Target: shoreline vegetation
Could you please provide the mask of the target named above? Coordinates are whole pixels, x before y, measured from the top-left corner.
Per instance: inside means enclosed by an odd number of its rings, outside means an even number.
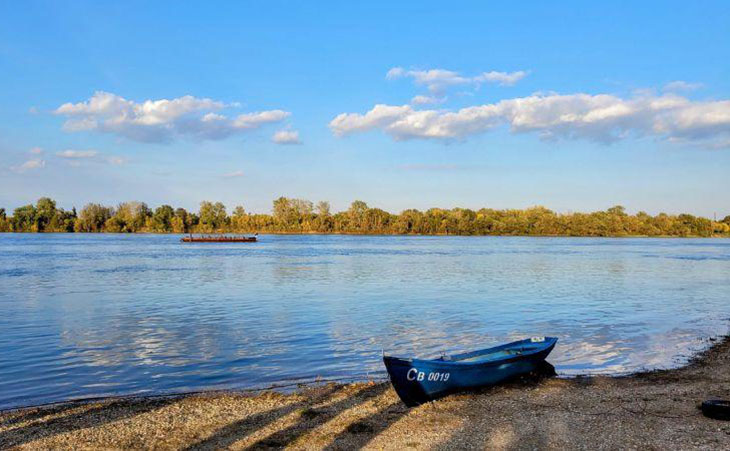
[[[660,213],[654,217],[642,211],[630,216],[622,206],[614,206],[605,211],[560,214],[541,206],[524,209],[499,210],[484,208],[477,210],[458,208],[447,209],[433,208],[423,211],[409,209],[395,214],[376,208],[370,208],[364,201],[354,201],[347,211],[332,213],[328,202],[322,201],[315,205],[311,201],[281,197],[273,201],[273,214],[250,213],[238,205],[229,215],[223,203],[204,201],[196,213],[164,204],[153,209],[143,202],[134,201],[121,203],[115,207],[92,203],[86,204],[80,211],[59,209],[54,200],[43,196],[36,203],[16,208],[11,215],[0,207],[0,232],[33,233],[53,232],[58,233],[231,233],[311,234],[416,235],[510,236],[657,237],[730,237],[730,215],[719,221],[687,214],[671,215]]]
[[[231,391],[155,397],[111,398],[89,402],[72,402],[0,412],[0,448],[39,449],[151,449],[265,449],[274,448],[306,449],[484,449],[724,449],[730,441],[730,423],[705,418],[697,406],[705,399],[730,397],[730,340],[727,336],[693,358],[687,365],[676,369],[648,371],[620,377],[589,376],[566,379],[529,376],[508,384],[452,396],[411,409],[405,408],[387,382],[317,385],[286,394],[269,390],[255,394]]]

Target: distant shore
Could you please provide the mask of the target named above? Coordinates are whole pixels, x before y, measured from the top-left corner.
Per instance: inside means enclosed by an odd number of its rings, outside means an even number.
[[[308,231],[297,232],[275,231],[260,232],[193,232],[192,235],[252,235],[256,233],[260,236],[272,235],[293,236],[299,235],[304,236],[370,236],[393,237],[514,237],[555,238],[615,238],[690,239],[701,238],[705,239],[730,238],[729,234],[701,235],[688,235],[684,236],[670,235],[544,235],[534,234],[530,235],[504,234],[475,235],[440,233],[408,233],[404,234],[388,233],[344,232],[326,232]],[[18,235],[22,234],[33,235],[46,235],[50,234],[69,235],[169,235],[186,236],[190,233],[172,232],[147,232],[141,231],[139,232],[0,232],[0,236],[5,235]]]
[[[346,211],[332,212],[328,202],[322,200],[316,204],[308,200],[280,197],[273,201],[271,214],[247,212],[240,204],[229,214],[224,204],[218,202],[202,201],[197,212],[165,205],[152,209],[145,202],[133,201],[120,203],[116,207],[92,203],[86,204],[80,211],[60,209],[52,198],[42,197],[35,203],[16,208],[11,213],[0,207],[0,232],[97,232],[222,233],[268,233],[299,234],[318,233],[331,234],[501,236],[582,236],[603,237],[648,236],[703,237],[730,235],[730,214],[719,220],[684,213],[672,214],[660,213],[654,216],[642,211],[630,215],[622,205],[613,206],[604,211],[560,213],[541,206],[535,206],[523,209],[463,208],[430,208],[424,211],[410,208],[396,214],[377,208],[371,208],[363,201],[355,200]]]
[[[234,392],[126,399],[113,398],[87,403],[70,403],[11,411],[0,414],[0,447],[71,449],[86,448],[154,448],[173,449],[264,448],[351,449],[362,447],[377,449],[459,449],[476,447],[494,449],[724,449],[730,444],[730,423],[706,419],[697,408],[702,399],[730,397],[730,338],[724,337],[679,369],[644,372],[622,377],[596,376],[567,379],[527,379],[507,385],[450,397],[409,410],[399,400],[388,383],[329,384],[306,388],[291,395],[268,391],[253,395]]]

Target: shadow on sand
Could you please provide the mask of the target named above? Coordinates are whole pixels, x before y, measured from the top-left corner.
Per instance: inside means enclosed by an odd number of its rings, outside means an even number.
[[[179,398],[159,398],[142,401],[136,400],[121,400],[108,402],[85,409],[83,404],[75,403],[30,411],[10,418],[3,422],[2,426],[31,422],[29,425],[11,428],[0,433],[0,449],[5,449],[29,443],[59,434],[67,433],[86,428],[95,427],[131,417],[162,408],[176,402]]]
[[[382,434],[392,425],[412,411],[399,401],[387,382],[362,386],[332,385],[322,386],[307,392],[300,400],[248,416],[211,431],[198,430],[194,435],[203,438],[184,449],[191,450],[217,449],[244,446],[248,449],[284,448],[290,445],[308,445],[323,447],[328,450],[357,449],[366,445]],[[136,400],[114,400],[95,405],[73,404],[43,409],[29,410],[5,417],[0,425],[0,448],[4,449],[31,443],[46,438],[87,428],[94,428],[164,408],[180,400],[179,397]],[[544,379],[555,375],[555,369],[547,363],[537,371],[510,382],[505,386],[518,388],[535,385]],[[444,445],[461,447],[460,437],[469,436],[486,444],[494,432],[476,424],[468,424],[466,428]],[[495,387],[471,392],[477,396],[467,396],[467,402],[483,402]]]
[[[211,436],[187,448],[188,450],[217,449],[229,446],[241,440],[281,418],[294,412],[300,412],[297,420],[292,424],[276,431],[252,444],[247,449],[283,448],[293,443],[306,434],[324,425],[348,410],[355,408],[368,401],[383,395],[390,387],[386,384],[376,384],[365,388],[329,403],[330,398],[337,397],[339,391],[342,387],[333,387],[330,392],[308,400],[258,414],[228,425],[218,430]]]

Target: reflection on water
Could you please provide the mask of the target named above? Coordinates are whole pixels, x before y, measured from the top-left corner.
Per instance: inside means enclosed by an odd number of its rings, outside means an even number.
[[[259,243],[179,244],[177,236],[123,235],[3,235],[0,243],[0,408],[83,396],[222,388],[246,388],[286,382],[307,381],[317,377],[354,379],[384,375],[380,354],[382,349],[395,354],[428,356],[476,348],[535,335],[555,335],[562,339],[550,358],[560,374],[616,373],[677,365],[702,346],[701,338],[727,332],[730,313],[730,240],[450,237],[264,236]]]

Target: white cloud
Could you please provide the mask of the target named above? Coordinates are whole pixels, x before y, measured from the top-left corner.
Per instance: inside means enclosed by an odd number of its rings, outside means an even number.
[[[303,144],[299,137],[299,131],[280,130],[273,135],[272,140],[274,143],[286,145]]]
[[[233,122],[233,126],[236,128],[243,129],[255,128],[263,124],[270,123],[279,122],[290,116],[291,113],[280,110],[273,110],[269,111],[259,112],[256,113],[242,114],[236,117]]]
[[[386,74],[386,79],[390,80],[395,79],[406,76],[407,71],[401,67],[394,67],[389,70]]]
[[[437,104],[442,103],[447,99],[444,97],[429,96],[419,95],[415,95],[411,100],[411,104],[416,105],[433,104]]]
[[[364,114],[344,113],[337,116],[329,124],[334,134],[338,136],[378,129],[383,131],[396,140],[419,139],[437,139],[444,140],[463,139],[472,135],[485,132],[506,124],[513,133],[536,132],[542,139],[585,139],[602,142],[610,142],[632,136],[654,136],[667,139],[708,140],[718,142],[730,135],[730,100],[695,102],[673,94],[665,94],[660,96],[644,95],[626,99],[607,94],[593,95],[583,93],[566,95],[551,93],[503,100],[496,103],[468,107],[455,111],[433,110],[415,110],[410,106],[377,105]]]
[[[86,161],[94,163],[102,163],[114,165],[121,165],[126,163],[126,159],[118,156],[110,155],[104,155],[95,150],[72,150],[67,150],[56,152],[56,156],[68,160],[70,165],[77,167],[82,166],[81,162]]]
[[[37,169],[45,167],[45,161],[39,158],[35,158],[27,161],[18,166],[14,166],[10,168],[13,171],[19,173],[23,173],[28,171]]]
[[[511,86],[526,77],[528,73],[525,71],[518,71],[509,73],[505,72],[492,71],[484,73],[474,79],[497,83],[502,86]]]
[[[677,81],[673,81],[666,84],[663,86],[664,91],[674,92],[683,91],[691,91],[696,90],[702,87],[704,85],[701,83],[693,83],[679,80]]]
[[[74,159],[78,159],[93,158],[99,153],[95,150],[63,150],[65,151],[60,151],[55,154],[61,158]]]
[[[228,173],[224,174],[223,173],[222,177],[227,178],[233,178],[242,177],[244,176],[244,172],[240,170],[239,170]]]
[[[401,78],[413,78],[415,84],[421,86],[426,86],[430,92],[437,94],[443,93],[449,87],[457,85],[472,85],[477,86],[483,83],[497,83],[503,86],[509,86],[513,85],[527,75],[527,71],[507,72],[496,72],[498,71],[485,72],[479,75],[470,77],[461,76],[458,72],[442,69],[418,70],[406,70],[400,67],[396,67],[389,70],[386,75],[386,79],[391,80]]]
[[[43,149],[39,147],[34,147],[29,150],[29,153],[36,155],[39,155],[44,153]]]
[[[394,79],[408,77],[413,78],[416,85],[426,86],[432,93],[439,93],[444,91],[449,86],[469,83],[472,80],[460,76],[457,72],[442,69],[420,70],[413,70],[407,71],[402,68],[392,68],[386,75],[386,79]]]
[[[340,136],[357,132],[367,131],[377,128],[381,128],[386,129],[399,120],[415,112],[409,105],[398,106],[394,106],[379,104],[363,116],[356,113],[344,113],[339,115],[331,121],[329,125],[335,135]]]
[[[226,105],[222,102],[206,98],[197,98],[189,95],[174,99],[148,100],[138,103],[111,93],[98,91],[89,100],[78,103],[65,103],[55,110],[55,114],[67,117],[63,129],[72,132],[90,130],[118,135],[132,140],[144,142],[168,142],[181,137],[193,137],[201,139],[223,139],[233,134],[257,128],[265,124],[284,120],[291,113],[280,110],[274,110],[242,114],[230,118],[216,112],[239,104]]]

